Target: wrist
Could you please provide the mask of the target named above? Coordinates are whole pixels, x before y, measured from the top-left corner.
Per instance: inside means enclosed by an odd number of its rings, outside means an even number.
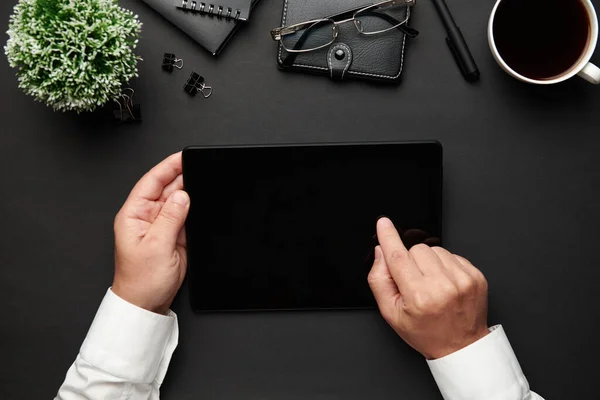
[[[459,340],[443,348],[438,349],[428,354],[423,354],[427,360],[436,360],[447,356],[465,348],[478,341],[482,339],[490,333],[489,329],[486,327],[478,329],[478,331],[470,335],[466,335]]]
[[[156,305],[151,302],[144,299],[144,296],[135,295],[135,291],[126,289],[117,282],[113,282],[113,284],[110,289],[117,296],[123,300],[135,306],[148,311],[161,315],[168,315],[170,305]]]

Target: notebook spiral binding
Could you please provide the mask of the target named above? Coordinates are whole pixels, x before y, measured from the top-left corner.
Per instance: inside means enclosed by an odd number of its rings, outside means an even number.
[[[176,5],[177,7],[185,10],[196,11],[201,13],[205,13],[211,16],[215,16],[219,18],[224,18],[228,19],[239,20],[242,12],[239,8],[235,10],[231,7],[225,7],[220,5],[216,5],[200,1],[192,0],[176,0]]]

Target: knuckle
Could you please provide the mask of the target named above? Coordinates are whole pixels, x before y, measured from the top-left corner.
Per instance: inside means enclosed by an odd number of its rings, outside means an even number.
[[[486,279],[483,273],[478,269],[474,267],[474,269],[477,280],[482,281],[486,281]]]
[[[439,285],[439,292],[443,298],[445,302],[451,301],[460,297],[461,293],[459,289],[455,284],[450,281],[445,281]]]
[[[414,310],[420,315],[431,314],[437,312],[437,307],[438,309],[437,303],[433,298],[429,292],[422,291],[415,293],[413,299]]]
[[[479,271],[480,277],[479,281],[481,286],[481,287],[484,292],[487,292],[488,290],[488,282],[484,275],[480,272]]]
[[[437,253],[450,253],[447,250],[439,246],[434,246],[430,248]]]
[[[367,281],[370,287],[373,287],[375,284],[377,280],[377,277],[373,270],[371,270],[368,275],[367,277]]]
[[[458,255],[456,255],[457,258],[468,265],[473,266],[473,264],[466,258],[462,256]]]
[[[470,274],[475,282],[477,284],[482,287],[487,288],[488,283],[486,278],[482,272],[480,270],[473,266],[470,270]]]
[[[420,252],[424,252],[430,250],[430,247],[425,244],[421,243],[415,245],[411,248],[410,252],[418,253]]]
[[[470,277],[468,276],[460,276],[457,280],[456,284],[457,286],[458,293],[463,295],[471,293],[477,286],[476,281]]]

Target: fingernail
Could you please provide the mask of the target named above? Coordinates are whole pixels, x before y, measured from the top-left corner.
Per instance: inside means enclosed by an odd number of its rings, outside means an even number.
[[[186,207],[189,203],[189,197],[186,192],[180,191],[175,191],[177,192],[173,193],[172,198],[173,202],[181,206]]]
[[[381,217],[377,222],[377,224],[379,227],[386,228],[393,227],[393,223],[392,222],[389,218],[384,216],[385,217]]]
[[[383,218],[390,218],[386,215],[379,215],[381,216],[377,217],[377,221],[378,221]]]
[[[380,260],[383,255],[380,246],[376,246],[378,247],[375,247],[375,261],[376,261]]]

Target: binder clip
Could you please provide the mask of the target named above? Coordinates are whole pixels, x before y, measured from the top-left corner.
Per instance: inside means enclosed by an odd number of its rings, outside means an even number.
[[[183,60],[181,59],[176,58],[175,54],[169,53],[164,53],[163,60],[162,68],[163,70],[168,72],[172,72],[174,67],[180,70],[183,68]]]
[[[204,98],[208,98],[212,95],[213,89],[209,86],[205,84],[204,78],[195,72],[192,72],[186,83],[184,87],[184,91],[193,97],[200,91],[204,97]]]
[[[133,99],[135,92],[132,88],[125,88],[119,96],[118,99],[114,100],[117,105],[113,108],[113,115],[114,119],[120,122],[141,122],[142,118],[141,113],[141,108],[140,104],[134,104]]]

